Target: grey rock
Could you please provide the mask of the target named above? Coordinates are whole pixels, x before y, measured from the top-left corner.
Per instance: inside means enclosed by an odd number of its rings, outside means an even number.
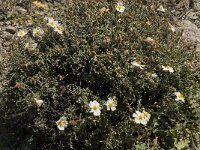
[[[193,23],[188,20],[183,20],[178,23],[179,27],[178,29],[181,30],[183,30],[183,34],[182,35],[185,40],[185,41],[195,43],[200,43],[200,29]]]
[[[13,36],[14,35],[8,32],[4,31],[0,34],[0,37],[4,39],[5,40],[11,40]]]
[[[10,25],[11,23],[11,21],[7,21],[3,23],[6,25]]]
[[[198,11],[200,11],[200,0],[193,0],[194,5],[194,9]]]
[[[199,17],[195,12],[191,12],[186,15],[191,19],[195,19],[194,20],[198,18]]]
[[[5,26],[5,31],[9,32],[11,34],[15,34],[16,32],[16,28],[12,26],[7,26],[6,28]]]
[[[190,0],[181,0],[177,6],[175,7],[181,10],[189,9],[190,7]]]
[[[13,42],[3,42],[3,46],[6,47],[10,46],[12,43]]]
[[[3,58],[1,54],[0,55],[0,63],[3,59]]]
[[[6,18],[6,14],[5,10],[1,9],[0,10],[0,21],[2,21]]]
[[[200,43],[196,45],[196,50],[199,54],[200,53]]]

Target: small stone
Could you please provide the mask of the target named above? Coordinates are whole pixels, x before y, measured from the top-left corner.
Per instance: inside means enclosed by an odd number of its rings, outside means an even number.
[[[5,40],[9,40],[14,36],[8,32],[5,31],[4,30],[0,36],[2,38]]]
[[[1,21],[5,20],[6,14],[4,10],[2,9],[0,9],[0,21]]]
[[[3,59],[3,58],[1,54],[0,55],[0,63]]]
[[[199,52],[200,54],[200,43],[196,45],[196,52]]]
[[[191,8],[190,7],[190,0],[181,0],[176,7],[177,8],[180,10],[183,10]]]
[[[5,25],[10,25],[11,23],[11,21],[7,21],[6,20]]]
[[[101,15],[109,11],[110,10],[105,7],[104,7],[99,10]]]
[[[167,9],[165,9],[161,4],[159,8],[157,8],[157,11],[164,13]]]
[[[13,43],[11,42],[4,42],[3,45],[5,47],[7,47],[11,45]]]
[[[44,12],[40,11],[35,11],[35,14],[43,16],[41,15],[44,15]]]
[[[21,7],[17,6],[16,9],[18,11],[25,13],[27,12],[27,10]]]
[[[198,17],[196,13],[192,12],[190,12],[187,16],[191,19],[192,19],[196,20]]]
[[[155,45],[156,44],[155,40],[150,37],[147,37],[147,38],[143,40],[145,42],[150,45]]]
[[[16,32],[16,28],[12,26],[7,26],[6,28],[5,26],[5,31],[10,32],[8,33],[15,34]]]
[[[178,23],[180,31],[181,30],[183,30],[183,35],[182,35],[185,40],[190,43],[192,42],[193,43],[199,43],[200,41],[200,30],[195,24],[188,20],[183,20]]]
[[[194,9],[197,11],[200,11],[200,0],[195,0],[193,1],[194,5]]]

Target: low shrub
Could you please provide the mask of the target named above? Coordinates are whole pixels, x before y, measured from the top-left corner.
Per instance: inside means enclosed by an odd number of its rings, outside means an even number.
[[[15,48],[9,61],[8,69],[5,80],[9,83],[3,87],[0,97],[2,136],[2,145],[15,149],[105,149],[168,149],[175,148],[179,149],[191,147],[197,148],[199,129],[199,114],[198,110],[200,89],[199,82],[199,70],[193,68],[191,64],[196,60],[196,55],[191,46],[186,45],[180,38],[180,33],[172,31],[168,18],[169,12],[157,12],[158,4],[156,3],[146,7],[139,2],[127,1],[123,4],[125,8],[120,3],[116,10],[117,1],[82,1],[74,0],[67,3],[56,16],[52,16],[55,20],[38,16],[33,16],[33,27],[25,32],[18,33],[18,38],[15,42]]]

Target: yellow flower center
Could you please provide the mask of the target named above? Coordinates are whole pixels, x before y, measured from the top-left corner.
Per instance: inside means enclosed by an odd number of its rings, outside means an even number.
[[[61,26],[57,26],[57,30],[58,30],[62,31],[62,27]]]
[[[147,112],[145,112],[143,113],[145,117],[148,117],[149,115],[149,113]]]
[[[185,98],[182,96],[184,95],[180,93],[179,95],[178,93],[178,98],[181,99]]]
[[[138,118],[139,120],[143,120],[143,116],[141,115],[139,115]]]
[[[98,108],[95,104],[92,108],[93,110],[97,110]]]
[[[38,36],[42,36],[41,35],[40,31],[36,31],[35,34],[35,36],[40,37]]]
[[[108,104],[109,107],[112,107],[113,106],[113,102],[111,100]]]
[[[60,120],[58,123],[59,126],[64,126],[65,125],[65,121],[64,120]]]
[[[139,65],[141,65],[141,62],[139,61],[135,62]]]
[[[171,68],[170,66],[166,66],[166,67],[169,71]]]
[[[56,22],[52,21],[51,20],[50,25],[54,26],[56,24],[54,23]]]
[[[120,11],[121,10],[123,9],[123,6],[118,4],[117,7]]]
[[[23,30],[22,32],[21,30],[19,33],[20,36],[23,36],[24,34]]]

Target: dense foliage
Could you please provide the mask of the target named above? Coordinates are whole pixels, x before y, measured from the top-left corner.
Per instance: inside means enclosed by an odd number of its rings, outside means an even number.
[[[1,140],[3,146],[7,146],[13,149],[66,149],[139,149],[181,149],[190,147],[197,148],[199,131],[199,111],[198,113],[200,88],[199,84],[200,80],[199,71],[190,66],[196,59],[195,54],[190,46],[185,45],[181,40],[178,32],[174,33],[169,28],[168,12],[157,12],[158,5],[145,6],[138,2],[128,1],[124,2],[125,10],[121,13],[116,10],[117,1],[82,1],[74,0],[65,5],[53,18],[63,25],[64,29],[62,33],[55,32],[53,28],[47,25],[48,20],[41,16],[33,16],[33,26],[23,38],[19,37],[15,43],[15,48],[9,61],[8,69],[5,80],[7,81],[0,96],[1,118],[1,132],[4,136]],[[146,125],[136,123],[133,112],[146,110],[151,116]],[[102,109],[100,116],[94,116],[89,105],[91,101],[98,101]],[[108,111],[105,104],[109,97],[115,97],[117,104],[115,111]],[[64,131],[59,130],[57,122],[63,115],[68,123]],[[32,36],[32,28],[40,27],[44,32],[43,36],[39,37]],[[31,37],[37,44],[36,48],[26,47],[26,43],[30,41]],[[175,92],[182,92],[183,101],[176,100]],[[164,67],[171,67],[174,71],[165,70]],[[41,105],[36,104],[36,100],[41,100]]]

